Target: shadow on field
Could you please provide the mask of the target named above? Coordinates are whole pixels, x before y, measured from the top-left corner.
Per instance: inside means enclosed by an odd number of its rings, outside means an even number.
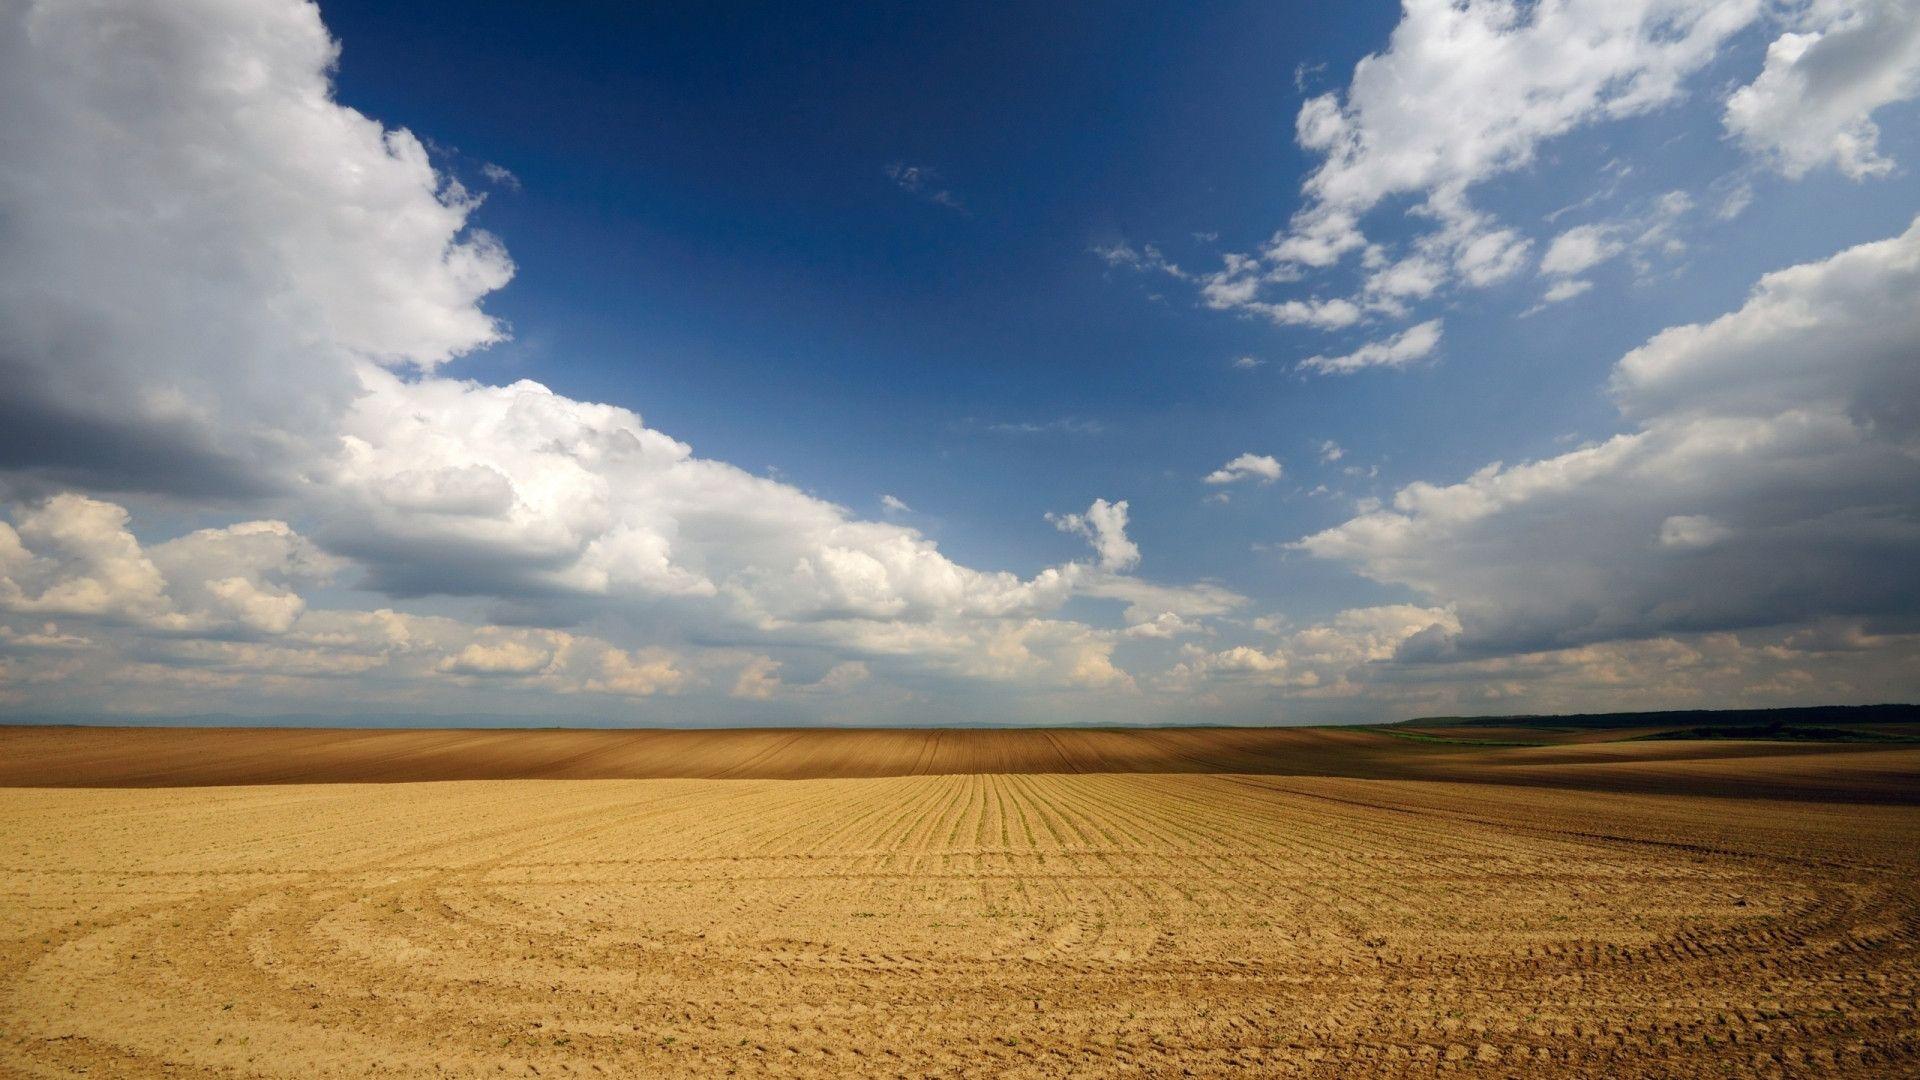
[[[1770,737],[1764,727],[1700,724],[1696,714],[1676,714],[1677,723],[1572,725],[1567,718],[1423,721],[1391,726],[1314,728],[561,730],[157,728],[26,726],[0,728],[0,787],[176,787],[221,785],[517,779],[622,779],[645,778],[806,779],[958,774],[1203,773],[1464,781],[1593,790],[1920,804],[1920,725],[1898,717],[1845,729],[1795,725],[1792,738]]]

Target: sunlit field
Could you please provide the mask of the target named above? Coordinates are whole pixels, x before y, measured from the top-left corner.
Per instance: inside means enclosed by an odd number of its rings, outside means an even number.
[[[497,779],[399,783],[296,783],[154,788],[11,788],[0,792],[0,896],[4,896],[0,1069],[21,1076],[707,1075],[1317,1075],[1449,1071],[1510,1075],[1550,1067],[1592,1075],[1903,1075],[1920,1063],[1920,857],[1919,750],[1684,740],[1482,747],[1454,728],[1441,744],[1372,732],[930,733],[252,733],[256,769],[395,769],[381,745],[469,739],[468,770],[505,769],[518,738],[533,763],[543,739],[607,740],[600,756],[662,771],[734,770],[814,779]],[[189,747],[195,734],[40,730],[4,733],[10,761],[77,785],[141,762],[140,739]],[[1079,772],[1027,760],[1047,739]],[[457,773],[463,760],[445,748],[413,765]],[[945,754],[951,766],[997,758],[998,768],[933,774]],[[1330,775],[1348,772],[1447,773],[1449,780]]]

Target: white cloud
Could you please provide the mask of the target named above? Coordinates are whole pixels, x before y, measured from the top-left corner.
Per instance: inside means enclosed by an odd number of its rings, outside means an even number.
[[[1074,417],[1061,417],[1042,421],[1000,421],[981,423],[970,418],[962,427],[977,427],[991,433],[1001,435],[1026,436],[1050,435],[1097,436],[1106,432],[1106,426],[1099,421]]]
[[[582,689],[589,692],[632,697],[648,697],[660,693],[678,693],[691,682],[688,673],[679,666],[679,659],[666,650],[654,649],[629,651],[609,646],[600,653],[597,674],[589,675],[582,684]]]
[[[1446,224],[1445,228],[1419,241],[1419,246],[1427,250],[1451,251],[1454,269],[1467,284],[1477,287],[1487,287],[1509,279],[1525,269],[1534,243],[1513,229],[1496,227],[1489,216],[1466,210],[1463,202],[1460,207],[1442,209],[1437,214]]]
[[[339,565],[280,521],[247,522],[223,529],[205,529],[145,550],[128,530],[128,514],[118,505],[68,493],[17,513],[17,528],[0,521],[0,612],[87,616],[175,632],[229,629],[280,632],[288,628],[305,607],[294,586],[325,581]]]
[[[1920,96],[1920,11],[1908,0],[1816,0],[1799,13],[1796,32],[1785,32],[1769,46],[1763,72],[1729,98],[1723,119],[1728,134],[1791,179],[1828,164],[1853,179],[1887,175],[1895,165],[1878,151],[1879,131],[1872,114],[1888,104]]]
[[[902,513],[911,512],[911,507],[903,500],[891,494],[882,494],[881,501],[883,508],[889,511]]]
[[[817,681],[804,687],[806,690],[824,693],[842,693],[872,678],[869,666],[861,661],[845,661],[835,665],[830,669]]]
[[[509,169],[496,163],[486,162],[481,165],[481,172],[486,179],[497,186],[516,192],[522,190],[522,183],[518,176]]]
[[[1323,464],[1331,464],[1339,461],[1345,456],[1346,452],[1338,443],[1332,440],[1325,440],[1320,443],[1318,450],[1318,460]]]
[[[1279,479],[1283,471],[1281,463],[1272,456],[1249,453],[1239,455],[1203,478],[1204,483],[1215,485],[1229,484],[1248,479],[1255,479],[1269,484]]]
[[[779,675],[785,664],[770,657],[761,655],[750,657],[737,674],[729,694],[733,698],[765,702],[785,695],[842,695],[871,679],[870,667],[862,661],[847,661],[835,665],[813,682],[791,683]]]
[[[1093,572],[1081,580],[1076,591],[1083,596],[1123,601],[1127,604],[1123,616],[1128,625],[1135,625],[1169,613],[1191,622],[1234,612],[1246,603],[1246,598],[1220,585],[1205,582],[1180,586],[1168,586],[1117,573]]]
[[[1363,213],[1391,195],[1413,192],[1460,196],[1481,180],[1532,163],[1539,143],[1583,124],[1646,112],[1675,100],[1685,78],[1706,64],[1726,38],[1753,20],[1760,7],[1751,0],[1702,3],[1679,0],[1557,0],[1524,6],[1497,0],[1408,0],[1386,51],[1360,60],[1344,95],[1326,94],[1308,101],[1300,110],[1296,130],[1301,145],[1326,157],[1304,185],[1312,203],[1304,218],[1310,231],[1329,215]]]
[[[1369,577],[1413,588],[1459,611],[1464,643],[1481,651],[1535,649],[1668,633],[1716,631],[1834,619],[1907,619],[1920,603],[1920,585],[1906,569],[1920,561],[1920,458],[1913,449],[1920,430],[1920,305],[1920,221],[1904,234],[1763,277],[1743,307],[1710,323],[1670,328],[1621,358],[1612,375],[1611,393],[1638,430],[1552,458],[1513,466],[1493,463],[1456,485],[1411,484],[1396,493],[1391,508],[1373,509],[1299,543],[1313,554],[1350,563]]]
[[[1046,519],[1058,529],[1087,539],[1097,554],[1100,568],[1107,571],[1124,571],[1139,563],[1140,551],[1136,544],[1127,537],[1128,505],[1126,499],[1110,503],[1103,499],[1095,499],[1085,514],[1047,514]]]
[[[78,494],[23,503],[0,539],[6,608],[19,618],[76,617],[199,642],[192,648],[311,667],[373,663],[369,652],[327,657],[286,640],[335,615],[310,610],[299,586],[347,559],[357,583],[394,601],[437,595],[492,603],[533,624],[572,626],[591,619],[625,628],[622,643],[567,631],[473,632],[408,668],[420,679],[473,680],[532,670],[534,651],[560,666],[511,677],[569,692],[676,687],[652,639],[714,638],[820,649],[844,664],[877,655],[959,676],[1124,688],[1131,681],[1110,663],[1111,633],[1049,617],[1094,570],[1073,562],[1023,577],[958,565],[914,528],[867,520],[794,487],[695,454],[627,409],[568,398],[530,381],[495,387],[439,375],[445,362],[505,336],[479,302],[513,271],[500,244],[467,226],[476,198],[436,172],[421,141],[333,101],[334,47],[311,4],[105,1],[80,8],[40,3],[9,14],[0,52],[0,207],[10,231],[0,257],[0,466],[17,492],[155,490],[184,500],[211,491],[265,519],[142,547],[119,506]],[[1077,519],[1109,570],[1134,565],[1123,503],[1099,503]],[[894,181],[926,194],[931,174],[902,165]],[[218,643],[210,634],[262,639]]]
[[[57,614],[96,626],[90,636],[60,633],[52,623],[26,632],[0,622],[0,639],[9,647],[76,652],[109,683],[130,663],[181,665],[221,676],[225,685],[241,686],[250,680],[328,679],[348,674],[401,686],[429,686],[441,681],[501,683],[556,692],[641,696],[680,689],[688,679],[676,656],[661,649],[626,651],[592,636],[556,630],[474,624],[446,617],[310,608],[298,588],[323,583],[338,564],[282,522],[250,522],[219,529],[204,529],[147,547],[128,532],[128,514],[118,505],[67,493],[16,513],[17,528],[0,522],[0,616]]]
[[[1555,238],[1541,262],[1541,269],[1544,273],[1566,277],[1578,275],[1618,254],[1626,245],[1618,238],[1614,229],[1605,225],[1583,225],[1566,230]]]
[[[1920,335],[1920,306],[1908,302],[1920,292],[1920,220],[1896,237],[1852,247],[1831,257],[1764,275],[1742,308],[1709,323],[1669,328],[1621,358],[1610,387],[1628,416],[1649,419],[1665,416],[1771,418],[1787,412],[1829,413],[1869,424],[1881,435],[1904,435],[1920,421],[1920,366],[1912,362]]]
[[[1365,284],[1368,295],[1400,300],[1405,299],[1423,299],[1436,293],[1445,282],[1447,275],[1446,267],[1430,255],[1418,254],[1385,265],[1370,276]]]
[[[766,632],[837,619],[923,620],[1021,616],[1058,605],[1072,590],[1073,568],[1051,568],[1028,580],[960,567],[912,527],[850,518],[845,510],[793,488],[693,454],[689,447],[645,426],[629,409],[570,400],[528,381],[501,388],[431,378],[409,382],[369,369],[364,393],[344,422],[346,449],[321,496],[331,504],[322,540],[370,567],[375,584],[399,595],[438,592],[696,602],[710,616]],[[496,480],[501,497],[424,510],[415,494],[421,487],[462,489],[477,469]],[[1124,504],[1098,512],[1103,523],[1114,512],[1124,526]]]
[[[22,687],[44,683],[59,709],[90,699],[118,711],[151,711],[160,701],[185,701],[185,708],[205,708],[208,694],[232,694],[250,710],[269,700],[307,706],[322,698],[333,708],[348,693],[379,704],[428,700],[435,712],[458,700],[487,711],[550,706],[551,695],[594,695],[627,698],[679,693],[703,683],[702,670],[734,668],[731,686],[743,697],[846,694],[872,679],[867,660],[838,660],[814,683],[784,684],[773,664],[726,649],[693,655],[659,647],[625,648],[598,636],[558,629],[501,626],[391,611],[313,609],[298,601],[299,614],[273,626],[181,617],[175,596],[199,594],[215,583],[186,574],[126,590],[139,605],[62,604],[99,629],[94,639],[52,631],[39,622],[52,605],[37,602],[46,596],[71,597],[93,587],[100,561],[48,569],[40,561],[60,561],[56,542],[30,520],[22,533],[8,528],[1,539],[0,624],[9,653],[80,650],[79,669],[60,658],[10,659],[0,693],[18,701]],[[1133,681],[1110,660],[1117,634],[1058,619],[1007,618],[910,622],[849,618],[795,626],[788,643],[892,659],[958,678],[1126,692]],[[133,567],[156,564],[163,545],[146,548],[116,532],[126,515],[115,505],[86,508],[106,526],[88,533],[94,548],[116,548],[114,558]],[[1155,585],[1120,578],[1118,596],[1155,594]],[[202,559],[180,564],[193,573],[224,572]],[[33,588],[19,588],[14,575],[23,568],[37,575]],[[36,620],[23,629],[6,620],[9,613]],[[305,543],[295,535],[287,550],[297,553]],[[154,686],[170,687],[168,698],[154,696]],[[454,688],[469,693],[468,698],[448,698]],[[1186,594],[1166,588],[1177,604]],[[328,682],[352,675],[351,685]]]
[[[900,189],[921,197],[927,201],[957,211],[964,211],[964,206],[953,192],[941,185],[939,171],[929,166],[904,164],[895,162],[885,167],[884,172]]]
[[[464,228],[476,199],[435,172],[420,141],[333,102],[330,75],[336,52],[311,4],[182,2],[33,3],[9,9],[0,44],[0,216],[10,223],[0,254],[0,375],[9,387],[0,409],[0,464],[119,486],[227,493],[295,483],[306,464],[333,444],[335,418],[357,392],[352,361],[428,369],[502,338],[504,329],[475,302],[507,281],[513,266],[493,238]]]
[[[1359,667],[1392,659],[1405,642],[1424,633],[1448,635],[1459,631],[1459,622],[1450,610],[1412,605],[1390,605],[1341,611],[1329,622],[1284,634],[1275,646],[1265,649],[1243,644],[1213,651],[1191,646],[1166,677],[1169,687],[1184,689],[1201,680],[1229,680],[1321,694],[1358,692]]]
[[[1545,306],[1583,294],[1592,287],[1591,281],[1577,277],[1623,253],[1630,253],[1634,272],[1643,279],[1653,270],[1653,259],[1678,257],[1686,252],[1686,244],[1676,235],[1680,221],[1694,209],[1695,199],[1684,191],[1673,190],[1643,201],[1638,209],[1607,221],[1580,225],[1565,230],[1554,239],[1540,264],[1541,273],[1557,279],[1545,292],[1540,303],[1525,313],[1530,315]]]
[[[1732,37],[1770,12],[1761,0],[1550,0],[1525,4],[1504,0],[1408,0],[1385,48],[1358,61],[1345,88],[1315,96],[1301,104],[1295,119],[1296,141],[1320,160],[1301,186],[1302,206],[1257,254],[1227,253],[1218,272],[1192,274],[1208,307],[1262,316],[1282,325],[1340,329],[1370,314],[1399,319],[1454,286],[1488,288],[1519,276],[1535,258],[1535,239],[1473,206],[1473,193],[1488,181],[1530,168],[1553,141],[1586,127],[1650,113],[1683,99],[1691,79],[1712,63]],[[1652,250],[1656,238],[1610,234],[1606,225],[1589,225],[1563,235],[1545,259],[1546,273],[1572,277],[1637,243]],[[1353,297],[1275,297],[1274,290],[1322,274],[1359,252],[1365,282]],[[1416,235],[1397,244],[1369,242],[1366,221],[1385,207],[1416,221]],[[1609,162],[1610,186],[1577,206],[1608,197],[1633,166]],[[1685,245],[1669,232],[1656,241],[1667,256],[1677,255]],[[1570,285],[1555,290],[1551,303],[1574,295]]]
[[[503,640],[474,642],[440,662],[438,669],[447,673],[486,676],[500,675],[527,676],[544,673],[550,670],[556,659],[555,650],[527,640],[507,638]]]
[[[1911,693],[1911,682],[1901,676],[1920,660],[1920,635],[1868,635],[1856,623],[1834,622],[1788,632],[1680,634],[1550,649],[1517,655],[1450,659],[1443,663],[1407,657],[1422,643],[1447,639],[1449,619],[1443,609],[1407,608],[1404,620],[1390,609],[1359,609],[1304,632],[1320,642],[1286,640],[1270,650],[1245,646],[1211,652],[1194,648],[1157,685],[1180,693],[1197,689],[1272,713],[1278,708],[1293,716],[1356,717],[1574,712],[1685,707],[1752,707],[1893,699]],[[1381,624],[1371,632],[1352,625],[1356,615]]]
[[[63,495],[16,517],[17,528],[0,521],[0,604],[10,611],[28,614],[85,615],[154,622],[172,613],[164,579],[127,529],[127,513],[120,507],[73,495]]]
[[[1752,204],[1754,193],[1752,186],[1746,183],[1740,183],[1731,187],[1723,197],[1715,211],[1715,217],[1721,221],[1729,221],[1740,216]]]
[[[1154,244],[1146,244],[1137,248],[1123,241],[1104,244],[1095,244],[1089,250],[1110,267],[1141,272],[1158,272],[1184,281],[1190,277],[1179,266],[1169,261]]]
[[[1132,639],[1150,639],[1169,640],[1181,636],[1206,633],[1207,629],[1204,625],[1173,612],[1162,612],[1157,615],[1134,622],[1121,631],[1121,636]]]
[[[1308,326],[1324,329],[1338,329],[1353,325],[1362,319],[1363,311],[1357,304],[1343,298],[1295,300],[1268,303],[1239,296],[1239,283],[1217,287],[1211,284],[1203,292],[1209,306],[1222,309],[1233,308],[1261,316],[1278,326]]]
[[[1303,370],[1323,374],[1348,374],[1372,367],[1402,368],[1431,355],[1441,339],[1443,320],[1433,319],[1408,328],[1381,341],[1371,342],[1348,354],[1332,356],[1318,355],[1303,360],[1299,366]]]
[[[1721,43],[1760,14],[1758,0],[1557,0],[1525,6],[1501,0],[1409,0],[1386,50],[1360,60],[1344,93],[1325,93],[1304,103],[1296,118],[1296,140],[1323,159],[1302,186],[1307,203],[1263,254],[1274,264],[1323,268],[1366,246],[1359,219],[1393,196],[1416,195],[1415,212],[1439,222],[1439,228],[1415,241],[1415,255],[1387,262],[1369,280],[1368,293],[1384,298],[1431,296],[1451,274],[1476,287],[1504,281],[1525,266],[1530,241],[1469,207],[1468,192],[1489,178],[1531,165],[1542,143],[1587,124],[1649,112],[1678,99],[1685,79],[1710,61]]]
[[[783,664],[769,657],[758,656],[751,659],[740,671],[729,693],[734,698],[762,701],[769,700],[778,693],[782,685],[778,672]]]
[[[1580,296],[1592,289],[1592,282],[1584,279],[1568,279],[1555,282],[1542,294],[1542,303],[1549,304],[1561,302]]]

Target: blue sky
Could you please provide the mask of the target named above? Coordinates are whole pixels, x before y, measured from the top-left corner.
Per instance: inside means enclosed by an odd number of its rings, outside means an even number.
[[[712,455],[753,468],[778,467],[804,486],[871,512],[881,491],[916,490],[941,540],[974,560],[1037,568],[1071,550],[1069,541],[1033,525],[1044,511],[1175,473],[1168,495],[1192,502],[1189,480],[1238,452],[1232,436],[1198,445],[1190,431],[1213,424],[1278,433],[1317,425],[1272,378],[1253,403],[1232,358],[1302,348],[1269,330],[1194,312],[1188,296],[1148,302],[1140,283],[1110,274],[1088,249],[1144,231],[1185,241],[1196,230],[1262,237],[1305,163],[1272,103],[1293,100],[1299,14],[1251,4],[1200,23],[1143,9],[1128,18],[1051,7],[1010,24],[975,11],[872,11],[849,17],[648,19],[624,11],[563,26],[515,8],[463,23],[438,64],[408,64],[401,57],[443,18],[403,26],[381,11],[332,13],[336,33],[366,36],[342,61],[341,93],[378,117],[408,116],[480,161],[507,161],[524,187],[494,194],[477,219],[511,240],[521,273],[490,305],[513,324],[517,342],[473,363],[496,380],[531,372],[576,396],[627,403]],[[903,190],[885,171],[896,163],[935,169],[958,211]],[[475,96],[453,89],[446,69],[514,72]],[[993,433],[995,424],[1062,427],[1032,437]],[[767,423],[794,408],[795,423]]]
[[[1314,722],[1458,711],[1770,704],[1912,695],[1910,432],[1861,403],[1912,401],[1899,245],[1918,209],[1920,57],[1912,11],[1900,3],[1426,5],[845,6],[841,8],[322,4],[203,2],[160,15],[130,7],[75,26],[38,11],[8,25],[22,101],[1,155],[42,163],[9,181],[0,210],[47,233],[9,253],[1,315],[13,339],[8,414],[69,435],[1,445],[3,707],[21,716],[158,714],[557,715],[606,722]],[[1749,377],[1683,330],[1727,317],[1741,356],[1790,358],[1763,410],[1739,402]],[[625,473],[599,455],[638,432],[690,445],[696,463]],[[480,402],[522,379],[550,388],[555,415],[529,425]],[[1854,441],[1780,451],[1782,424],[1815,413],[1845,420]],[[1879,275],[1805,326],[1776,316],[1865,273],[1831,261],[1848,252]],[[242,576],[213,578],[246,521],[284,529]],[[1734,454],[1698,452],[1707,422],[1753,424]],[[1850,345],[1818,322],[1844,316],[1875,331]],[[1770,306],[1762,274],[1808,268]],[[373,612],[426,622],[376,641]],[[113,22],[161,43],[128,58]],[[1856,373],[1816,394],[1806,371]],[[1660,377],[1627,371],[1654,349]]]

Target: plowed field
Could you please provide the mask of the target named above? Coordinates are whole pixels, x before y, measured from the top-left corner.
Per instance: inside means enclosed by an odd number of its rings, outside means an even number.
[[[959,775],[787,780],[494,781],[151,789],[0,789],[0,1074],[31,1076],[902,1076],[1519,1074],[1897,1076],[1920,1070],[1920,809],[1908,806],[1609,793],[1467,783],[1268,774]]]

